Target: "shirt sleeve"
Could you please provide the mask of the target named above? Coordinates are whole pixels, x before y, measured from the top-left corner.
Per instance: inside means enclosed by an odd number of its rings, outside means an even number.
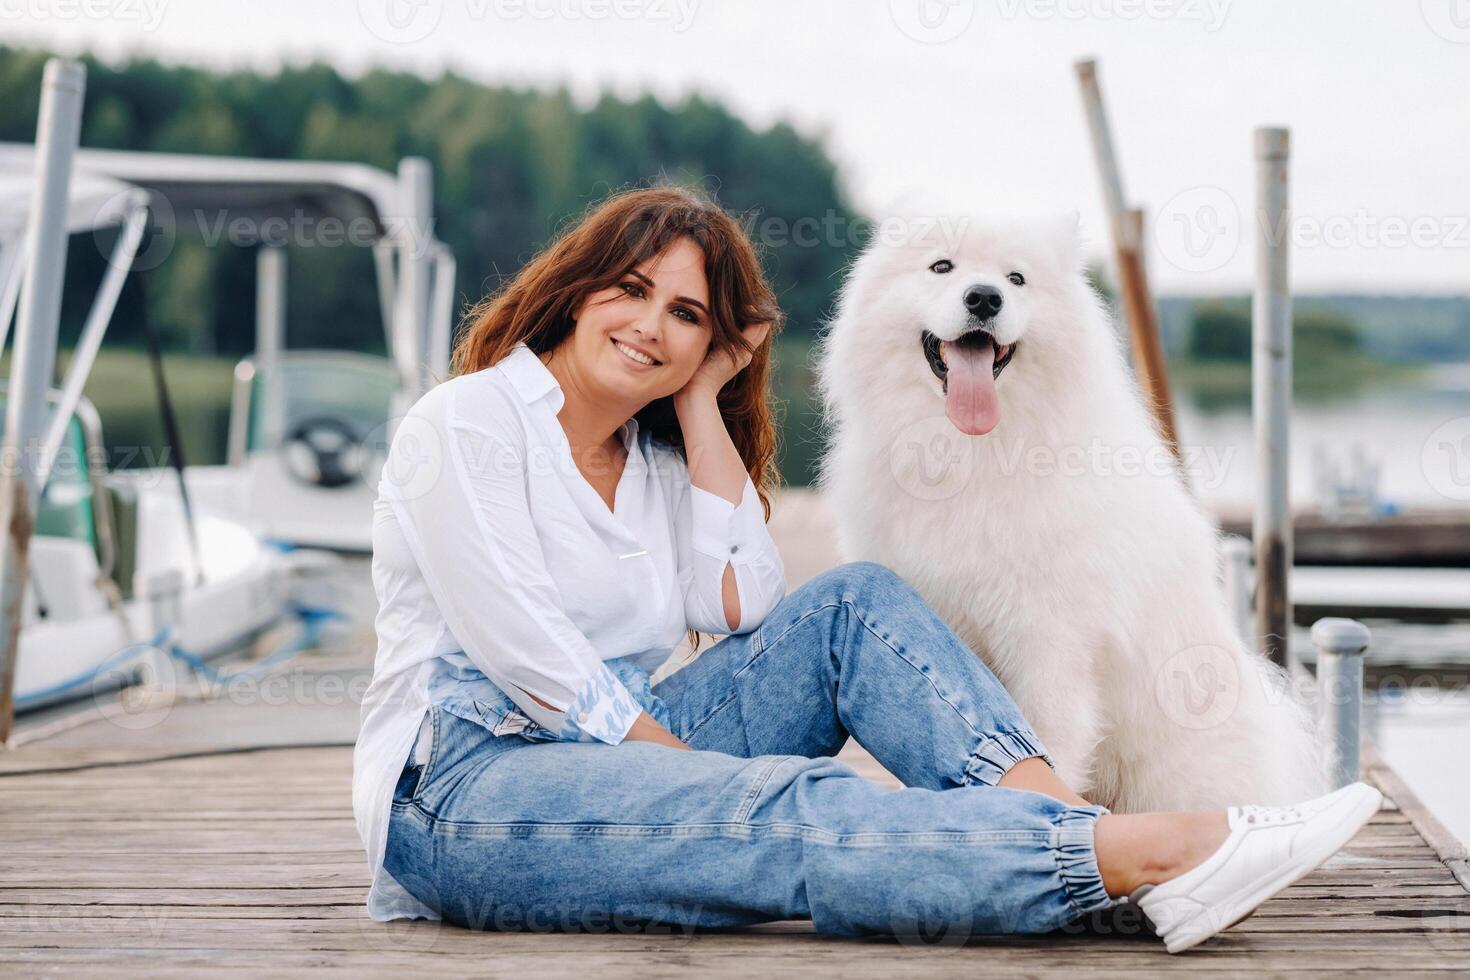
[[[698,630],[719,635],[748,633],[756,628],[787,593],[784,564],[766,525],[762,505],[754,484],[747,473],[739,505],[690,483],[686,467],[678,474],[686,489],[676,522],[680,576],[685,585],[684,605],[687,624]],[[727,564],[733,567],[740,608],[740,622],[732,631],[723,609],[723,576]]]
[[[494,434],[443,409],[444,393],[436,388],[399,421],[384,467],[378,492],[389,499],[426,584],[451,633],[471,662],[537,724],[564,734],[579,729],[601,741],[618,745],[642,710],[562,608],[560,592],[549,574],[527,501],[525,435],[512,426]],[[558,707],[550,710],[530,695]]]

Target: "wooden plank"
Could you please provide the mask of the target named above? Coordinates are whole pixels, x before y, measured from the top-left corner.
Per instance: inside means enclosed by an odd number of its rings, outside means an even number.
[[[1031,976],[1051,974],[1096,977],[1134,977],[1147,970],[1189,970],[1230,976],[1349,970],[1392,970],[1394,976],[1409,976],[1402,955],[1381,950],[1320,950],[1307,957],[1252,950],[1192,951],[1185,961],[1134,943],[1098,949],[1009,948],[977,943],[971,947],[928,949],[857,943],[803,950],[758,949],[731,951],[697,948],[697,976],[748,978],[752,975],[829,978],[838,970],[848,977]],[[493,970],[499,976],[630,976],[689,980],[692,950],[631,950],[617,953],[548,950],[544,953],[520,953],[488,948],[477,954],[455,954],[441,965],[416,951],[342,950],[329,953],[254,951],[203,948],[142,953],[130,951],[46,951],[38,955],[5,950],[0,961],[22,971],[53,963],[78,976],[83,969],[107,976],[196,977],[202,972],[228,967],[256,974],[295,974],[325,968],[348,971],[355,977],[416,975],[434,966],[458,972]],[[1425,975],[1433,971],[1464,971],[1463,955],[1448,951],[1426,950],[1415,955],[1413,970]],[[555,971],[549,974],[545,955],[554,955]]]

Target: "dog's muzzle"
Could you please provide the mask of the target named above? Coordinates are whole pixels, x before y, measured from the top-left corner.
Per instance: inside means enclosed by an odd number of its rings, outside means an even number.
[[[996,341],[990,325],[987,321],[969,329],[953,342],[963,347],[989,344],[994,348],[995,357],[992,369],[993,378],[997,379],[1013,358],[1019,343],[1003,346]],[[921,346],[932,372],[943,382],[947,379],[948,370],[941,353],[941,339],[927,329],[921,333]]]

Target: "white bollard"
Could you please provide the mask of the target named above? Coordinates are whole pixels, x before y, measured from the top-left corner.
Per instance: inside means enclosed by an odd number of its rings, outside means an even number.
[[[1317,651],[1317,680],[1322,706],[1321,718],[1324,730],[1334,741],[1334,789],[1360,779],[1360,732],[1364,677],[1364,657],[1372,635],[1363,623],[1352,619],[1328,617],[1315,622],[1311,630],[1311,639]]]

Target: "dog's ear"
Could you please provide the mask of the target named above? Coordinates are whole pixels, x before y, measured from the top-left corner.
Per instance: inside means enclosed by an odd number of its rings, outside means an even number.
[[[1075,266],[1080,252],[1080,213],[1076,208],[1050,216],[1045,224],[1048,237],[1058,254],[1064,256],[1069,266]]]

